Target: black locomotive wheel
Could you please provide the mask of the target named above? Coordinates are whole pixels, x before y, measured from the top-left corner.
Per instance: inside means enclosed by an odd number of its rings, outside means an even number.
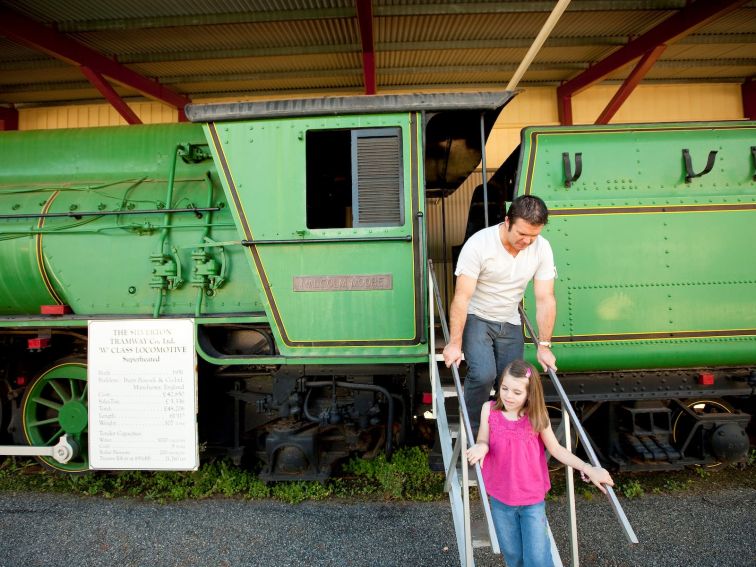
[[[711,398],[709,399],[695,399],[684,402],[685,407],[686,407],[698,415],[724,413],[733,413],[734,409],[729,403],[719,398]],[[673,417],[671,434],[672,440],[676,447],[685,442],[691,430],[695,425],[695,420],[690,415],[683,411],[678,411]],[[723,463],[719,462],[714,462],[705,466],[708,468],[713,468],[718,467]]]
[[[67,463],[61,463],[50,457],[38,457],[39,461],[46,467],[57,471],[69,473],[82,473],[89,470],[87,447],[88,415],[87,400],[87,379],[86,366],[83,362],[70,360],[60,362],[36,377],[26,390],[22,402],[22,423],[24,435],[30,446],[54,446],[63,434],[67,434],[75,440],[80,448],[80,453]]]

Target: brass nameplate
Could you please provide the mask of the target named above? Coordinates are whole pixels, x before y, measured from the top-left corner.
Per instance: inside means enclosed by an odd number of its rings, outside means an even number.
[[[393,290],[393,274],[373,274],[371,275],[341,275],[319,276],[294,276],[293,281],[293,291],[298,292],[350,291]]]

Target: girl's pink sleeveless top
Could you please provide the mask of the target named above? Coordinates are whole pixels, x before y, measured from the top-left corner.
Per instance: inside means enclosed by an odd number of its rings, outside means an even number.
[[[492,407],[489,416],[489,451],[484,460],[482,471],[485,485],[489,495],[510,506],[532,505],[543,501],[551,486],[545,456],[545,448],[539,434],[534,431],[526,415],[515,421],[506,420],[502,411],[493,410],[494,402],[490,402]]]

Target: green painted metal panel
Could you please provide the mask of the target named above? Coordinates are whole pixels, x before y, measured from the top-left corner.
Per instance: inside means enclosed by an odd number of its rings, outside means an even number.
[[[161,251],[180,266],[184,283],[166,291],[159,309],[160,315],[233,314],[262,311],[262,305],[250,282],[251,274],[211,158],[194,164],[177,159],[174,173],[172,162],[178,145],[206,145],[201,126],[189,124],[6,133],[0,135],[0,209],[5,214],[70,216],[32,217],[0,220],[0,262],[4,267],[0,282],[0,315],[37,315],[41,305],[61,303],[71,307],[75,316],[121,315],[148,316],[155,313],[158,293],[154,285],[156,263],[150,257]],[[222,274],[225,280],[217,289],[203,288],[194,269]],[[134,212],[170,208],[185,209],[219,207],[218,211],[199,213]],[[174,190],[168,204],[168,185],[173,176]],[[214,242],[238,242],[224,246],[208,246]],[[207,257],[199,258],[196,251],[207,250]]]
[[[753,364],[756,359],[756,247],[756,187],[751,147],[756,136],[755,122],[530,128],[523,130],[520,174],[517,183],[519,193],[533,193],[545,199],[552,215],[543,233],[554,249],[559,275],[556,285],[558,313],[554,347],[560,369],[567,371]],[[718,152],[711,172],[687,182],[682,149],[690,150],[695,174],[703,170],[711,150]],[[567,188],[563,153],[569,156],[570,170],[574,174],[577,152],[582,153],[582,175]],[[525,308],[534,313],[534,299],[528,294]]]
[[[4,230],[0,235],[0,265],[2,269],[0,280],[0,315],[23,313],[39,313],[39,305],[55,303],[55,299],[45,282],[44,273],[40,266],[38,250],[39,238],[31,234],[14,234]],[[10,196],[0,193],[0,211],[11,213],[21,210],[42,212],[47,199],[42,195],[17,192],[13,192]],[[22,220],[10,220],[5,222],[6,227],[25,230],[30,223]]]
[[[240,232],[250,241],[266,241],[250,247],[248,260],[258,276],[255,280],[260,294],[267,298],[266,308],[282,355],[298,357],[416,356],[428,351],[422,340],[424,317],[419,311],[426,297],[424,277],[425,253],[420,245],[421,233],[416,217],[423,212],[422,161],[418,156],[421,138],[412,114],[389,114],[370,116],[349,116],[247,121],[206,125],[206,132],[219,167],[225,173],[222,179]],[[399,127],[401,134],[401,148],[404,220],[400,226],[368,227],[307,228],[307,132]],[[373,278],[389,275],[391,283],[378,288],[356,289],[339,288],[336,279]],[[327,278],[336,289],[313,291],[294,290],[297,278]]]

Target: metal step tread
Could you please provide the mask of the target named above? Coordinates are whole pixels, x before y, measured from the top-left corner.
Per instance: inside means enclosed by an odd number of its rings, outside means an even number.
[[[491,542],[485,517],[473,517],[471,520],[471,533],[473,548],[491,547]]]
[[[444,362],[443,352],[436,352],[435,355],[435,360],[438,362]],[[464,353],[462,356],[462,360],[465,360]]]
[[[477,478],[475,472],[474,466],[470,465],[468,467],[468,480],[469,486],[474,487],[478,486]],[[457,477],[461,485],[462,482],[462,472],[461,468],[457,465]]]
[[[456,389],[454,385],[442,385],[442,389],[444,393],[444,397],[447,398],[457,397]],[[492,388],[490,392],[490,396],[494,398],[496,397],[496,391]]]

